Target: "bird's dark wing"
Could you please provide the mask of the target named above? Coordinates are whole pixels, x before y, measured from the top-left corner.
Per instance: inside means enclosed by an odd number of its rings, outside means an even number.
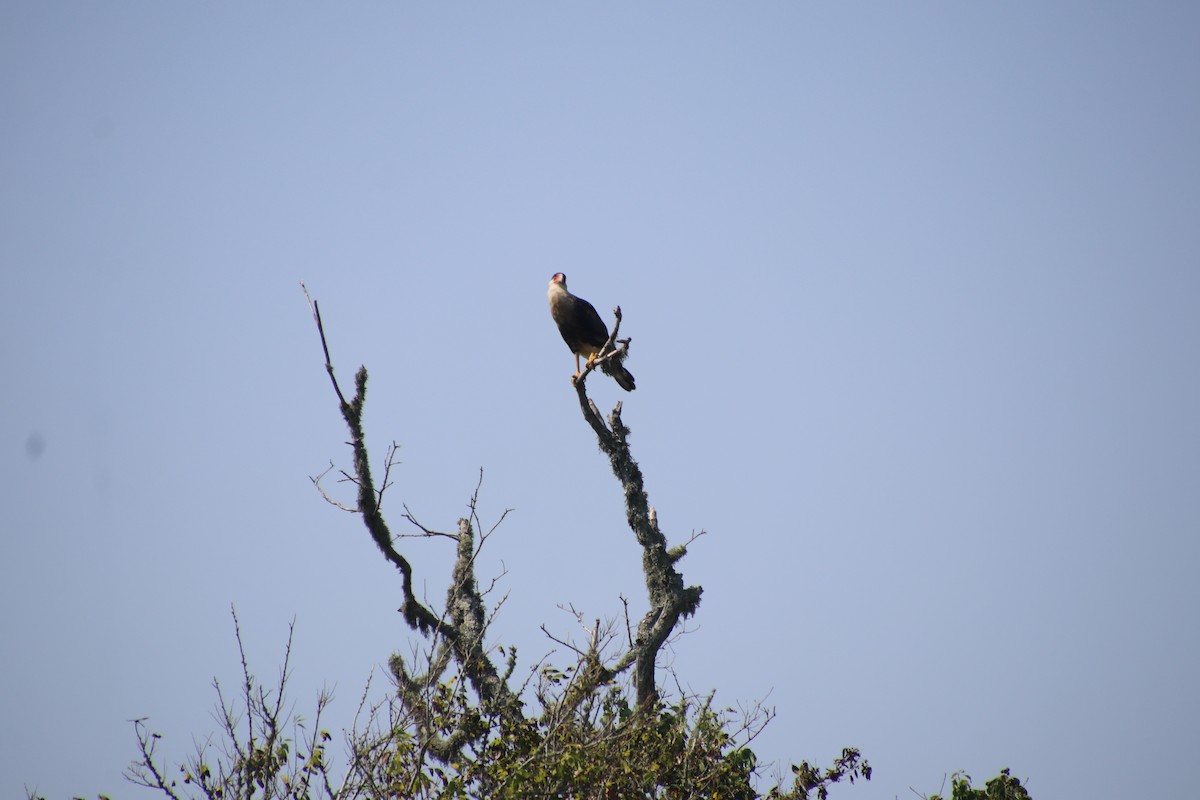
[[[586,356],[594,355],[608,340],[608,330],[602,319],[591,304],[585,300],[568,294],[557,299],[551,306],[551,313],[562,337],[572,352]]]

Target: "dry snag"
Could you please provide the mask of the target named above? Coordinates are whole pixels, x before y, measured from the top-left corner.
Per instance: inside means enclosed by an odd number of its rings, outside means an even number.
[[[663,647],[699,605],[703,589],[686,585],[676,567],[694,537],[669,549],[631,449],[619,402],[605,420],[585,391],[588,376],[597,369],[615,377],[622,388],[632,392],[634,379],[621,366],[631,341],[619,338],[620,308],[611,335],[589,305],[588,365],[573,378],[580,408],[623,491],[627,522],[641,551],[649,609],[635,625],[623,594],[625,634],[569,605],[565,606],[587,637],[578,643],[540,629],[573,658],[560,668],[548,662],[555,649],[532,665],[523,681],[515,678],[516,648],[486,643],[489,626],[503,602],[484,604],[499,577],[481,586],[474,570],[481,550],[508,512],[487,528],[478,517],[479,483],[456,527],[439,530],[421,524],[403,502],[400,517],[414,529],[398,536],[389,526],[382,509],[397,461],[395,441],[387,450],[379,482],[372,472],[363,424],[368,372],[360,366],[349,399],[337,377],[320,308],[305,290],[324,354],[324,364],[348,431],[353,467],[334,473],[353,488],[354,500],[336,501],[321,485],[333,466],[311,479],[323,498],[339,509],[359,515],[378,551],[400,573],[402,598],[398,611],[414,633],[411,656],[394,653],[386,660],[394,688],[383,701],[368,703],[369,681],[347,740],[350,759],[343,772],[331,772],[328,749],[332,734],[320,726],[321,714],[333,695],[322,690],[312,724],[291,712],[284,693],[289,674],[291,635],[276,689],[266,690],[250,672],[235,614],[235,629],[242,662],[241,694],[227,696],[216,681],[218,716],[227,747],[219,752],[202,739],[194,756],[179,766],[179,776],[165,768],[156,752],[160,736],[139,719],[133,721],[140,755],[125,773],[133,783],[153,789],[172,800],[287,797],[338,800],[390,797],[462,797],[517,800],[533,797],[755,797],[756,756],[748,747],[775,713],[759,705],[746,711],[740,727],[707,699],[680,690],[676,702],[664,702],[656,682],[656,660]],[[419,538],[455,541],[454,565],[442,604],[416,596],[414,567],[397,545]],[[870,776],[870,766],[848,747],[832,768],[822,771],[803,763],[792,768],[796,778],[789,798],[825,797],[829,784]]]
[[[655,512],[649,505],[642,474],[629,449],[629,430],[621,420],[622,404],[618,402],[606,422],[586,393],[586,379],[593,370],[624,360],[631,340],[619,338],[621,311],[615,308],[615,323],[606,344],[573,382],[585,420],[595,432],[600,448],[609,458],[614,475],[623,487],[627,521],[643,551],[643,562],[649,609],[638,625],[631,647],[606,666],[594,641],[584,659],[588,667],[577,676],[576,691],[586,694],[632,667],[639,709],[652,707],[658,697],[654,663],[661,648],[682,619],[696,612],[702,592],[701,586],[686,587],[674,564],[687,552],[684,545],[669,551]],[[412,566],[394,545],[395,540],[380,510],[381,490],[377,489],[371,472],[362,420],[367,380],[366,367],[360,367],[355,377],[355,394],[348,401],[337,380],[319,307],[305,289],[321,341],[326,367],[350,435],[354,466],[351,480],[357,487],[357,510],[381,554],[401,572],[403,600],[400,610],[410,627],[427,636],[435,636],[446,646],[435,648],[434,667],[445,669],[453,658],[485,705],[519,715],[520,702],[484,649],[483,638],[486,625],[483,602],[473,570],[476,548],[472,519],[460,520],[457,534],[458,554],[444,614],[437,614],[414,596]],[[421,682],[408,675],[398,657],[393,657],[391,665],[402,694],[412,693],[415,701]],[[447,753],[456,749],[449,741]]]
[[[487,625],[484,602],[473,571],[477,550],[474,522],[474,498],[471,517],[459,519],[456,535],[457,551],[452,580],[448,588],[444,613],[438,614],[417,599],[413,590],[413,571],[410,562],[395,548],[395,539],[380,509],[381,490],[375,487],[362,423],[368,372],[362,365],[356,373],[354,397],[347,401],[336,377],[318,304],[305,289],[325,354],[325,367],[339,401],[339,407],[350,434],[354,465],[352,481],[357,485],[357,509],[380,553],[401,572],[403,600],[399,610],[410,628],[436,641],[428,671],[413,676],[400,654],[393,654],[388,662],[402,701],[419,722],[423,747],[440,760],[448,762],[455,758],[469,737],[466,727],[442,736],[427,722],[425,693],[429,686],[436,684],[453,660],[488,712],[504,719],[521,720],[521,703],[487,653],[484,644]],[[511,673],[511,666],[505,670],[505,677]],[[411,515],[405,516],[417,526]]]

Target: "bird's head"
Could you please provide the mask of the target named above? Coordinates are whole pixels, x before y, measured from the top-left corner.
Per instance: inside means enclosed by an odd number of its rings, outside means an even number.
[[[552,303],[569,295],[566,288],[566,275],[560,272],[553,275],[548,284],[548,288],[547,295]]]

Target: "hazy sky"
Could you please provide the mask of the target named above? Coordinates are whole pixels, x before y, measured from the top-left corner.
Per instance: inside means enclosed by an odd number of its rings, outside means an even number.
[[[330,726],[348,726],[367,675],[413,641],[398,615],[399,585],[357,519],[324,503],[308,477],[350,458],[300,280],[320,299],[340,376],[370,367],[367,423],[377,461],[393,439],[403,448],[387,503],[397,532],[402,501],[430,527],[452,528],[484,468],[481,513],[487,523],[514,508],[484,552],[479,571],[509,593],[492,639],[519,646],[526,669],[554,647],[537,626],[571,634],[565,603],[602,618],[645,609],[639,549],[624,523],[620,494],[567,381],[574,364],[546,312],[545,283],[556,270],[602,311],[622,305],[638,390],[627,397],[608,379],[590,384],[602,409],[622,399],[652,503],[672,544],[705,529],[680,570],[706,590],[699,613],[668,656],[684,686],[730,706],[765,699],[779,714],[755,746],[763,762],[830,761],[844,745],[859,746],[877,770],[871,783],[837,789],[837,797],[883,800],[939,790],[945,773],[964,768],[981,781],[1010,766],[1038,798],[1189,796],[1200,738],[1200,583],[1200,6],[1190,3],[365,3],[335,4],[0,3],[0,327],[5,407],[0,419],[1,795],[146,797],[119,777],[135,751],[130,719],[147,715],[174,759],[212,729],[213,675],[235,685],[239,666],[228,608],[236,604],[256,674],[274,680],[291,618],[297,619],[293,697],[305,713],[323,683],[337,688]],[[452,554],[446,540],[406,540],[423,588],[440,599]]]

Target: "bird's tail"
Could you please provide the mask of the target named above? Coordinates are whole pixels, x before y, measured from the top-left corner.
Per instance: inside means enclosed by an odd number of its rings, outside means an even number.
[[[634,376],[618,361],[614,359],[610,359],[602,362],[600,365],[601,370],[612,377],[625,391],[632,391],[636,388]]]

